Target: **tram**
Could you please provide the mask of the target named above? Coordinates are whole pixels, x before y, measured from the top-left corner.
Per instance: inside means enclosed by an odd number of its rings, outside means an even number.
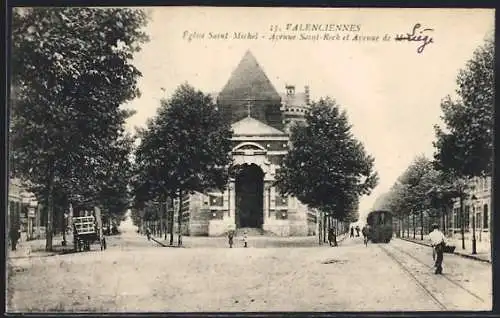
[[[369,227],[369,232],[368,239],[373,243],[389,243],[392,237],[393,233],[393,219],[391,211],[380,210],[376,210],[369,213],[367,217],[367,223]]]

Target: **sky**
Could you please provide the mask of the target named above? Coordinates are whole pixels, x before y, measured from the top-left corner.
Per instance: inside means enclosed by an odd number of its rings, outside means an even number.
[[[364,143],[367,152],[375,158],[375,168],[380,178],[379,184],[370,195],[361,198],[360,207],[361,219],[371,209],[377,197],[386,192],[417,155],[433,156],[434,124],[440,124],[440,100],[448,94],[455,94],[457,73],[472,56],[473,52],[494,29],[494,10],[452,9],[354,9],[255,8],[164,7],[146,8],[151,20],[145,30],[151,39],[134,58],[133,62],[143,74],[138,83],[143,95],[125,106],[138,112],[127,121],[127,129],[133,132],[136,127],[143,127],[147,119],[154,116],[161,98],[170,96],[179,85],[185,82],[207,93],[220,91],[246,51],[251,51],[279,93],[284,91],[287,84],[295,85],[297,91],[302,92],[304,85],[309,85],[312,99],[329,96],[335,99],[347,112],[354,136]],[[395,35],[409,33],[432,38],[432,43],[427,44],[421,53],[416,52],[422,41],[394,41]],[[234,39],[234,32],[257,34],[257,39]],[[306,24],[329,26],[329,31],[308,31]],[[271,36],[277,27],[276,35],[295,36],[295,39],[273,40]],[[326,32],[332,38],[338,34],[338,39],[324,39]],[[221,34],[223,38],[214,38],[210,35]],[[342,25],[341,31],[336,31],[336,25]],[[359,37],[367,37],[373,40],[359,40]],[[421,27],[411,32],[418,22]],[[189,42],[189,35],[198,35]]]

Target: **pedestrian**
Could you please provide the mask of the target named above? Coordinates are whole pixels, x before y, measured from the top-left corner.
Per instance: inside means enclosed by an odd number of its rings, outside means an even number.
[[[357,233],[356,237],[359,237],[360,235],[360,229],[358,225],[357,225],[355,229],[356,231],[356,235]]]
[[[228,233],[228,239],[229,247],[232,248],[233,246],[234,231],[233,230],[229,230]]]
[[[328,237],[329,245],[332,246],[337,246],[337,242],[336,237],[335,228],[330,228],[328,232]]]
[[[248,232],[244,231],[243,238],[244,247],[247,248],[248,246],[247,233]]]
[[[367,246],[368,240],[368,236],[369,230],[367,225],[365,225],[362,229],[362,233],[364,241],[365,246]]]
[[[11,247],[12,251],[16,251],[18,242],[20,237],[20,228],[19,230],[14,228],[15,227],[11,227],[10,231]]]
[[[350,230],[350,238],[353,238],[354,236],[354,227],[352,226]]]
[[[146,229],[146,233],[148,241],[151,239],[151,230],[148,226]]]
[[[435,274],[442,274],[442,265],[444,249],[446,243],[445,242],[445,237],[443,233],[439,230],[439,226],[437,224],[433,224],[432,227],[433,231],[429,234],[429,237],[431,241],[431,246],[433,247],[435,254],[436,258],[435,259]]]

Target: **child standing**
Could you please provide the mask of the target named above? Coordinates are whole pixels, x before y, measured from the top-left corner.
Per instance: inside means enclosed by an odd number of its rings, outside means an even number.
[[[233,246],[234,233],[233,230],[229,230],[228,233],[228,239],[229,247],[232,248]]]
[[[248,246],[247,236],[247,232],[245,230],[243,236],[244,247],[247,248]]]

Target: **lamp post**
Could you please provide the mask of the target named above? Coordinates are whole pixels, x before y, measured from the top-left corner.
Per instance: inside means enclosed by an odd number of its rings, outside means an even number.
[[[472,203],[473,207],[473,218],[472,223],[473,229],[472,246],[472,254],[476,254],[476,244],[475,227],[476,227],[475,222],[475,206],[477,198],[474,194],[471,198]]]

